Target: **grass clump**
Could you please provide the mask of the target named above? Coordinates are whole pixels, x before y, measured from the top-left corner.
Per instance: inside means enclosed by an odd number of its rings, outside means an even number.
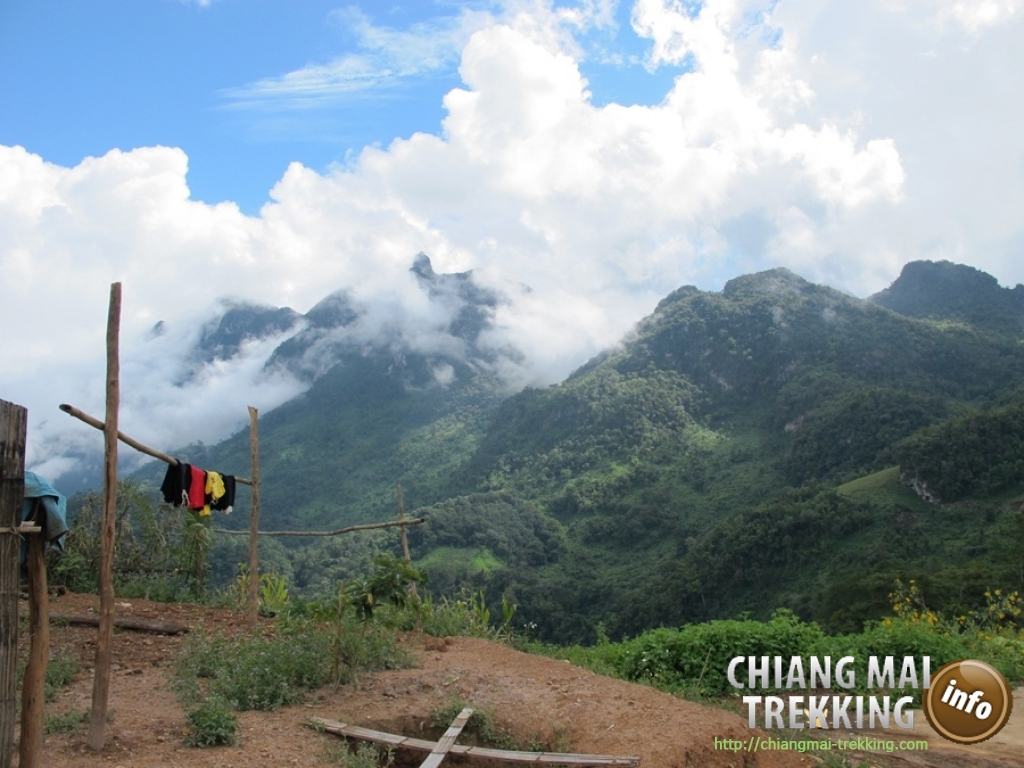
[[[455,718],[468,706],[474,711],[462,731],[463,734],[474,736],[481,745],[497,749],[517,751],[554,751],[565,752],[569,750],[565,738],[559,737],[556,744],[552,746],[536,738],[529,739],[525,741],[519,738],[509,729],[499,723],[493,710],[488,706],[468,703],[460,698],[455,697],[431,713],[430,726],[442,730],[447,729]]]
[[[391,768],[395,761],[393,747],[379,747],[373,744],[362,742],[356,742],[354,746],[350,748],[348,742],[331,748],[328,758],[332,763],[345,768]]]
[[[483,590],[474,592],[464,589],[454,598],[444,596],[437,603],[429,596],[423,599],[417,608],[418,628],[428,635],[439,637],[458,636],[477,637],[515,644],[519,639],[513,630],[512,621],[518,607],[502,595],[501,608],[502,615],[500,624],[492,620],[492,613],[487,604]]]
[[[221,636],[210,638],[201,632],[191,635],[177,663],[177,691],[184,702],[197,703],[207,696],[216,696],[240,711],[251,710],[272,710],[301,700],[305,693],[327,683],[328,673],[325,663],[327,649],[322,632],[289,632],[273,637],[250,637],[228,638]]]
[[[184,707],[190,711],[190,742],[200,747],[224,743],[235,731],[233,711],[270,710],[302,701],[307,693],[331,682],[338,684],[351,681],[360,670],[393,668],[409,664],[409,656],[397,646],[396,629],[386,626],[374,614],[378,603],[403,603],[406,594],[403,574],[389,561],[379,563],[374,577],[359,583],[356,588],[339,588],[336,599],[313,604],[290,600],[283,578],[273,579],[276,621],[261,634],[234,637],[208,636],[201,630],[190,635],[177,661],[175,690]],[[400,579],[385,578],[397,572]]]
[[[44,687],[45,702],[52,701],[60,691],[71,683],[80,670],[80,666],[76,658],[70,656],[58,655],[50,659],[47,665]]]
[[[46,715],[43,728],[44,734],[49,735],[73,732],[78,730],[89,720],[89,710],[74,710],[62,713],[52,713]]]

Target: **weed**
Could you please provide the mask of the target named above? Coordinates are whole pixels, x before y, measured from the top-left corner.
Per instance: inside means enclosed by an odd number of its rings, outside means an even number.
[[[496,628],[491,623],[491,611],[487,606],[483,590],[473,592],[463,589],[455,599],[444,596],[438,604],[429,597],[425,598],[420,608],[422,630],[428,634],[441,637],[450,636],[467,636],[493,639],[513,645],[518,641],[511,623],[518,607],[502,595],[502,624]]]
[[[337,604],[332,615],[330,604],[315,604],[305,608],[308,616],[285,616],[277,621],[277,635],[270,637],[250,636],[234,638],[208,637],[201,631],[190,635],[177,661],[176,693],[184,704],[200,702],[208,693],[217,695],[239,710],[269,710],[300,701],[306,693],[330,682],[337,684],[350,681],[359,670],[396,668],[410,665],[410,655],[397,646],[395,633],[373,623],[361,624]]]
[[[431,726],[445,730],[466,706],[473,708],[473,713],[463,729],[463,733],[475,735],[483,745],[499,749],[543,751],[542,749],[531,749],[540,743],[535,741],[532,745],[526,745],[519,741],[511,731],[497,723],[493,710],[484,705],[468,704],[460,698],[453,698],[445,705],[431,714]]]
[[[72,732],[77,730],[89,720],[89,710],[74,710],[63,713],[46,715],[44,723],[44,734],[49,735]]]
[[[394,764],[394,746],[381,746],[363,741],[343,741],[339,744],[335,738],[328,750],[327,759],[333,765],[337,765],[343,768],[391,768]]]
[[[349,747],[348,742],[338,745],[331,749],[328,758],[334,763],[345,768],[391,768],[394,764],[394,749],[390,747],[383,748],[375,745],[363,742],[357,742],[353,749]]]
[[[52,701],[62,689],[71,683],[79,670],[79,663],[74,657],[59,655],[50,659],[47,667],[45,679],[45,701]]]
[[[235,715],[226,701],[218,696],[211,696],[187,713],[188,733],[184,742],[189,746],[200,747],[231,745],[237,741],[238,725]]]
[[[288,607],[289,597],[286,578],[275,573],[265,573],[260,576],[259,595],[259,610],[262,615],[269,616],[276,616]]]
[[[290,597],[286,578],[274,572],[260,574],[257,595],[259,613],[264,616],[276,616],[282,613],[289,607]],[[239,563],[239,574],[235,580],[221,595],[221,603],[234,610],[241,611],[246,609],[249,599],[249,586],[250,582],[248,566]]]

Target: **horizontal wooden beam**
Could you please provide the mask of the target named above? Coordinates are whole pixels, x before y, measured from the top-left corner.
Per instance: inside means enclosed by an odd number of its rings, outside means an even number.
[[[264,536],[333,536],[356,531],[401,526],[417,525],[425,522],[425,518],[416,518],[412,519],[391,521],[387,522],[355,525],[330,531],[258,531],[259,535]],[[213,528],[213,532],[232,535],[249,535],[250,531]]]
[[[149,447],[118,431],[117,436],[120,441],[140,452],[174,466],[178,466],[180,462],[176,459],[166,454]],[[59,408],[66,413],[101,431],[105,430],[105,423],[69,404],[60,404]],[[252,484],[250,479],[235,476],[236,482],[248,485]]]

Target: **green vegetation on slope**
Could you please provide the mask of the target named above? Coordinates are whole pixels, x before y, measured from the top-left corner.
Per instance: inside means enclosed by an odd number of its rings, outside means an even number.
[[[1004,324],[977,321],[960,301],[956,318],[923,311],[912,317],[805,281],[783,269],[731,280],[719,294],[685,287],[668,296],[618,349],[599,356],[558,385],[505,397],[484,362],[432,359],[391,349],[353,351],[316,379],[308,393],[261,418],[264,528],[319,529],[393,517],[396,483],[402,483],[408,511],[427,514],[427,525],[410,533],[415,559],[429,564],[436,597],[464,588],[483,589],[491,607],[507,593],[542,637],[561,642],[594,641],[600,622],[617,638],[660,625],[709,620],[747,612],[762,618],[781,605],[831,631],[851,631],[882,613],[894,577],[925,579],[940,605],[976,605],[986,587],[1024,586],[1024,568],[1005,542],[1020,540],[1012,494],[1024,490],[1020,459],[1024,430],[1013,396],[1024,384],[1024,348]],[[397,536],[385,535],[266,549],[298,588],[322,595],[380,548],[396,550]],[[899,486],[895,463],[910,467],[931,490],[955,484],[956,504],[927,505]],[[222,468],[248,467],[248,439],[242,434],[219,446],[198,450],[194,460]],[[242,542],[214,542],[216,580],[230,577]],[[897,298],[914,295],[913,280],[928,282],[928,268],[901,278]],[[442,365],[451,369],[444,385],[434,375]],[[1015,297],[1000,312],[1015,318]]]
[[[954,501],[973,496],[988,496],[1005,492],[1024,484],[1024,392],[1009,406],[984,410],[974,410],[955,419],[921,431],[896,446],[895,454],[907,481],[916,484],[926,493],[941,501]]]

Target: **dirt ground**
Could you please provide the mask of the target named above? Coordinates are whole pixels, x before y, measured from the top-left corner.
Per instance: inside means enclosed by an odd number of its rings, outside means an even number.
[[[438,731],[426,731],[431,714],[456,699],[490,710],[499,724],[523,742],[542,742],[575,752],[641,756],[641,768],[680,768],[692,766],[777,768],[822,765],[822,759],[792,751],[737,753],[715,748],[715,739],[742,739],[767,733],[748,730],[745,718],[721,708],[702,706],[635,684],[603,677],[563,661],[525,654],[500,644],[469,638],[436,639],[410,635],[406,641],[419,660],[414,668],[361,675],[356,685],[329,687],[310,695],[304,704],[274,711],[238,713],[241,735],[237,746],[198,749],[184,746],[185,716],[170,688],[174,663],[184,637],[125,631],[115,632],[107,744],[101,752],[90,752],[85,743],[85,724],[75,731],[47,736],[41,763],[48,768],[131,768],[135,766],[230,768],[337,765],[338,737],[310,729],[307,718],[314,716],[406,735],[437,739]],[[879,740],[926,739],[930,749],[917,752],[846,752],[849,765],[1007,768],[1024,765],[1024,693],[1018,690],[1012,719],[1000,734],[981,745],[960,748],[934,734],[918,711],[913,731],[861,733]],[[83,712],[90,707],[96,636],[94,627],[52,626],[51,654],[75,655],[83,666],[79,675],[48,707],[48,713]],[[241,614],[201,606],[156,604],[141,600],[118,600],[118,616],[173,621],[214,634],[248,631]],[[96,596],[69,594],[51,599],[52,614],[86,614],[98,607]],[[425,754],[398,752],[399,766],[420,764]],[[450,756],[444,764],[482,767],[481,762]],[[772,732],[773,739],[792,738],[791,732]],[[829,765],[842,765],[834,751]]]

